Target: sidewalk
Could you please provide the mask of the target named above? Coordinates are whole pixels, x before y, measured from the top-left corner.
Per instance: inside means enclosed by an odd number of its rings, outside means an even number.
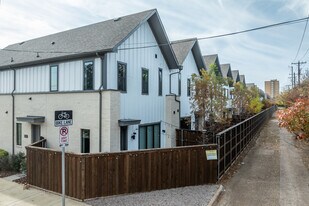
[[[0,206],[43,206],[41,205],[48,206],[57,206],[61,205],[61,196],[46,192],[37,189],[31,188],[23,190],[23,185],[18,184],[2,178],[0,178]],[[87,204],[70,199],[66,198],[66,206],[86,206]]]
[[[287,132],[287,130],[278,127],[278,121],[273,117],[264,127],[261,132],[259,137],[256,142],[255,146],[252,148],[244,159],[239,170],[224,186],[225,190],[219,198],[216,205],[221,206],[245,206],[249,205],[256,206],[272,205],[293,206],[307,206],[309,201],[309,172],[303,157],[308,157],[309,153],[309,146],[304,144],[302,148],[296,145],[300,142],[296,141],[294,136]]]

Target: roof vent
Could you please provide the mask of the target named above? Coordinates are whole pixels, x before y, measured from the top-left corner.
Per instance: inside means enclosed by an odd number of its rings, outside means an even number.
[[[117,17],[119,18],[115,18],[114,21],[115,22],[121,20],[121,17]]]
[[[50,43],[53,45],[56,43],[54,41]]]
[[[26,42],[20,42],[19,45],[21,45],[25,43]]]
[[[11,58],[11,62],[14,62],[14,60],[12,56]]]

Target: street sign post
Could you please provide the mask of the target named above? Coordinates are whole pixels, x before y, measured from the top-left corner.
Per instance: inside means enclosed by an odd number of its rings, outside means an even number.
[[[59,111],[55,111],[55,119],[54,123],[55,127],[59,127],[59,144],[62,149],[62,195],[62,206],[65,206],[65,147],[69,145],[69,130],[68,126],[73,125],[73,114],[72,110],[63,110]]]

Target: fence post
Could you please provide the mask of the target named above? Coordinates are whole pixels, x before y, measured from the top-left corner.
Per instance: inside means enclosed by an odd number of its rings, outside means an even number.
[[[221,150],[220,143],[220,135],[216,135],[215,138],[216,138],[217,148],[217,159],[218,157],[217,166],[217,181],[219,180],[220,176],[220,148]]]
[[[183,138],[183,134],[184,130],[181,130],[181,146],[184,146],[184,142],[183,144],[184,141]]]

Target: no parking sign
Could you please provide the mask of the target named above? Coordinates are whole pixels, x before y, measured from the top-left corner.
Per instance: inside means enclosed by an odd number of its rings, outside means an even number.
[[[69,128],[65,126],[61,127],[59,127],[59,144],[61,147],[68,146],[69,144]]]

